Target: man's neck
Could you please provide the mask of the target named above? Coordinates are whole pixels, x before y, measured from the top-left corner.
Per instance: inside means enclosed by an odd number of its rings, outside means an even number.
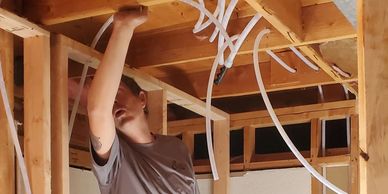
[[[149,129],[147,119],[144,117],[138,117],[138,118],[132,121],[131,120],[131,125],[126,128],[128,129],[120,130],[123,135],[124,135],[126,139],[133,143],[143,144],[145,143],[149,143],[153,142],[154,138]]]

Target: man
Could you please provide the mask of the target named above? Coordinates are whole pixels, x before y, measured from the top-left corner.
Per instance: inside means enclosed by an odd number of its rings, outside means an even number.
[[[89,118],[90,130],[90,137],[92,146],[93,170],[98,182],[102,194],[131,194],[154,193],[199,193],[197,184],[194,176],[191,159],[185,146],[180,140],[174,137],[164,136],[150,133],[147,121],[146,100],[146,95],[140,88],[135,81],[129,78],[124,78],[121,82],[121,77],[129,44],[135,28],[147,21],[147,8],[119,12],[114,15],[113,31],[103,58],[88,91],[87,109]]]

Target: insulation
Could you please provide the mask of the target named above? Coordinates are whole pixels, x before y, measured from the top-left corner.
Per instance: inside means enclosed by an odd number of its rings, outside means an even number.
[[[341,11],[352,25],[355,27],[356,27],[357,23],[356,6],[356,0],[335,0],[333,1],[336,5]]]

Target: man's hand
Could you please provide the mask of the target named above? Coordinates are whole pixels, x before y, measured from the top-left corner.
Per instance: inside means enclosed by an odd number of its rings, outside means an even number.
[[[143,6],[136,8],[124,9],[121,11],[117,12],[114,16],[114,25],[117,26],[123,27],[127,27],[132,30],[134,30],[134,29],[142,24],[147,21],[148,15],[148,8]]]

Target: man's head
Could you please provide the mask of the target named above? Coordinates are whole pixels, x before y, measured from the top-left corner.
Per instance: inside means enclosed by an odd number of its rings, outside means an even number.
[[[145,93],[135,81],[131,78],[123,76],[117,93],[112,113],[114,118],[116,128],[120,130],[130,127],[131,123],[136,119],[146,116],[147,112],[146,106],[147,102]]]

